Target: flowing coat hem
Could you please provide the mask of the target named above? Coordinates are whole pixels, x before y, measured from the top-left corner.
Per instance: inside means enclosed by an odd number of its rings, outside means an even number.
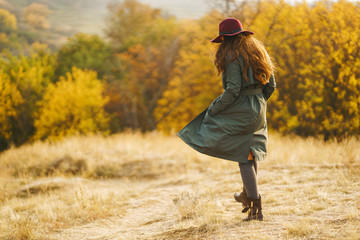
[[[177,137],[178,136],[188,145],[195,150],[201,153],[209,156],[223,159],[236,162],[239,162],[239,160],[237,160],[230,158],[222,156],[215,154],[213,154],[206,152],[200,148],[199,148],[196,146],[190,143],[184,138],[179,134],[181,133],[177,133]]]
[[[231,161],[240,163],[244,163],[244,161],[230,157],[226,157],[222,155],[219,154],[219,155],[213,153],[205,152],[205,150],[201,148],[200,148],[195,145],[191,143],[185,138],[181,135],[181,132],[178,132],[177,135],[180,138],[189,146],[198,152],[209,156],[218,158]],[[254,150],[252,150],[256,161],[262,161],[266,159],[266,153],[259,153],[258,151]]]

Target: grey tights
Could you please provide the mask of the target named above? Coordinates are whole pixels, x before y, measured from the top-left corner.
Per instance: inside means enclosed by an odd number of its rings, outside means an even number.
[[[247,196],[250,198],[258,199],[259,197],[258,191],[256,173],[257,175],[257,164],[255,158],[254,160],[250,160],[246,163],[239,163],[241,177],[243,182],[243,191],[246,190]]]

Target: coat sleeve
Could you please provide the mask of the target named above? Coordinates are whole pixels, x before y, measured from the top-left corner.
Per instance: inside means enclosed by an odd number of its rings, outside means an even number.
[[[274,74],[272,74],[270,78],[268,83],[267,84],[263,86],[263,90],[264,96],[266,100],[267,101],[273,93],[275,91],[276,85]]]
[[[241,88],[241,68],[237,61],[233,61],[233,62],[227,64],[226,67],[225,71],[226,83],[226,87],[223,93],[210,105],[209,109],[209,113],[212,117],[216,115],[220,112],[224,110],[230,105],[231,105],[238,96]]]

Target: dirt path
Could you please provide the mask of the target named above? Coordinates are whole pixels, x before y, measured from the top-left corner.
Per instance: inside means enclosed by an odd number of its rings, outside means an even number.
[[[174,208],[173,199],[178,192],[187,191],[191,189],[191,185],[170,185],[154,188],[150,187],[155,183],[152,182],[147,184],[139,183],[141,186],[140,198],[134,198],[130,199],[127,206],[127,210],[125,215],[121,217],[112,217],[95,221],[85,225],[77,226],[63,230],[58,233],[52,235],[49,239],[149,239],[149,236],[157,235],[169,230],[178,219],[178,211]],[[112,181],[115,190],[116,187],[116,182]]]

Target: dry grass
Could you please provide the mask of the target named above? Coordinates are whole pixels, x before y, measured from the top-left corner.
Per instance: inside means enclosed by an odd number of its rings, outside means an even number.
[[[326,142],[313,138],[304,139],[294,136],[283,137],[275,133],[270,134],[268,160],[259,163],[258,181],[263,200],[265,221],[261,222],[242,222],[241,206],[233,200],[232,194],[242,188],[237,163],[213,158],[195,152],[175,136],[165,136],[156,132],[144,134],[128,132],[105,138],[100,136],[72,137],[60,142],[37,142],[0,153],[0,239],[79,239],[88,236],[98,239],[319,239],[360,239],[360,147],[360,141],[353,138],[343,142]]]
[[[70,177],[68,180],[68,187],[60,187],[56,190],[31,193],[29,195],[16,197],[15,192],[13,188],[14,196],[9,197],[3,202],[3,206],[0,210],[0,239],[44,239],[47,234],[56,230],[70,227],[74,225],[82,224],[99,219],[117,215],[123,215],[126,210],[126,202],[129,197],[133,196],[131,191],[126,188],[118,189],[118,193],[114,194],[110,188],[99,183],[95,184],[87,181],[74,181]]]

